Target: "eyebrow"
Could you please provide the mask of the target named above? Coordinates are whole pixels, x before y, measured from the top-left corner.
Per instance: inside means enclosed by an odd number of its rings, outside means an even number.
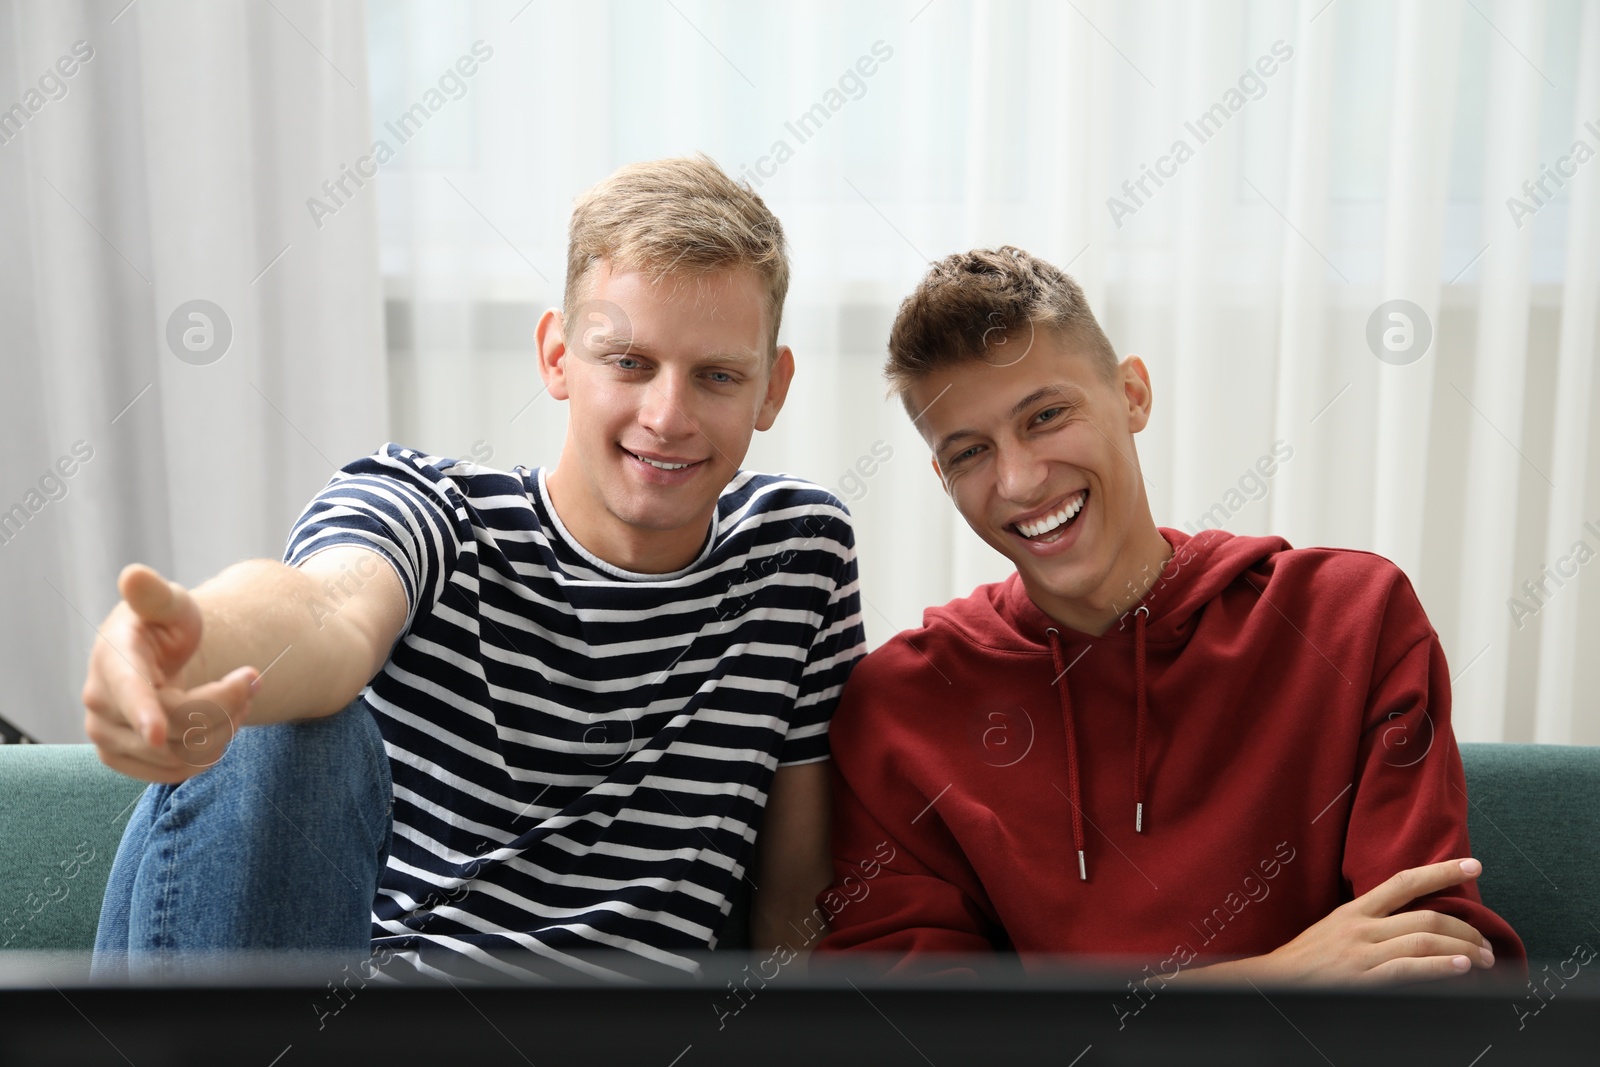
[[[652,355],[651,347],[630,337],[622,336],[608,336],[598,340],[595,349],[608,350],[619,349],[631,354]],[[719,352],[695,359],[699,365],[720,364],[733,364],[743,366],[749,366],[757,364],[761,358],[758,353],[738,352]]]
[[[1007,419],[1015,419],[1026,410],[1043,400],[1051,398],[1058,398],[1068,406],[1075,408],[1081,407],[1085,401],[1086,395],[1082,389],[1076,386],[1063,383],[1058,383],[1036,389],[1016,403],[1007,415]],[[935,450],[936,455],[942,453],[952,444],[960,439],[980,435],[976,429],[960,429],[947,434],[940,441]]]

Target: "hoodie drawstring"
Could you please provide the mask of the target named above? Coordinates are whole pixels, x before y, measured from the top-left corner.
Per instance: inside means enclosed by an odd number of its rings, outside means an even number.
[[[1087,880],[1078,755],[1071,701],[1064,677],[1066,672],[1058,631],[1052,626],[1046,630],[1056,674],[1056,687],[1063,716],[1067,748],[1070,797],[1074,843],[1077,854],[1080,880]]]
[[[1135,611],[1135,670],[1136,692],[1136,730],[1134,766],[1134,792],[1136,804],[1136,832],[1141,833],[1145,795],[1145,778],[1144,755],[1147,713],[1146,674],[1146,620],[1149,615],[1149,609],[1141,604]]]
[[[1058,630],[1051,626],[1046,631],[1056,675],[1056,689],[1063,716],[1066,741],[1073,834],[1081,880],[1087,881],[1086,858],[1078,751],[1072,705],[1065,679],[1066,669]],[[1135,830],[1142,834],[1146,787],[1144,757],[1148,711],[1146,681],[1146,623],[1150,609],[1142,605],[1134,611],[1135,649],[1136,727],[1134,763]]]

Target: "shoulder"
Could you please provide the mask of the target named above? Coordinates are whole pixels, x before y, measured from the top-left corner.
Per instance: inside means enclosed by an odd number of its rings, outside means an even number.
[[[1014,624],[1002,615],[1011,608],[1002,607],[1003,600],[1027,597],[1021,590],[1019,575],[1014,573],[1002,581],[981,584],[968,594],[924,609],[921,626],[898,634],[911,654],[916,655],[918,649],[959,647],[967,654],[1028,652],[1032,646],[1017,634]]]
[[[1323,594],[1369,598],[1376,597],[1386,601],[1398,596],[1416,602],[1416,596],[1409,579],[1403,570],[1387,558],[1372,552],[1352,549],[1325,547],[1311,547],[1298,549],[1289,548],[1266,557],[1256,569],[1275,585]]]
[[[720,495],[718,510],[721,533],[725,537],[741,532],[759,533],[760,541],[827,541],[853,550],[854,542],[852,519],[845,504],[831,492],[807,480],[788,474],[770,474],[740,471]]]
[[[456,461],[427,454],[390,441],[381,446],[375,451],[344,464],[330,480],[330,486],[352,481],[390,482],[429,487],[442,487],[450,482],[450,475],[445,473],[454,467]]]
[[[1003,661],[1013,662],[1012,653],[1027,653],[1019,638],[1006,642],[1007,631],[995,607],[1008,582],[980,585],[970,594],[924,610],[922,626],[900,631],[861,660],[848,682],[847,695],[858,711],[889,695],[882,712],[919,717],[927,701],[947,702],[951,677],[982,676]]]
[[[1169,570],[1186,574],[1186,587],[1192,586],[1203,596],[1211,596],[1243,578],[1258,593],[1268,584],[1284,594],[1353,595],[1385,598],[1400,595],[1416,599],[1408,577],[1395,563],[1378,554],[1364,550],[1319,546],[1296,548],[1282,537],[1237,535],[1218,529],[1207,529],[1193,535],[1165,528],[1160,531],[1175,548]]]
[[[472,461],[443,457],[391,442],[346,464],[330,480],[329,489],[344,483],[360,483],[376,488],[380,486],[416,490],[454,508],[468,502],[512,495],[525,502],[526,495],[520,475],[483,466]]]
[[[1377,642],[1374,652],[1380,660],[1436,634],[1409,577],[1396,563],[1376,553],[1344,548],[1312,547],[1280,551],[1261,561],[1253,570],[1265,581],[1252,582],[1273,604],[1333,640],[1343,638]]]

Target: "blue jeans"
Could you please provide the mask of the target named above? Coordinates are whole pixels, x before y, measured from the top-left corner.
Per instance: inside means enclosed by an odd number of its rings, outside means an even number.
[[[112,867],[99,922],[92,967],[94,975],[153,975],[188,954],[267,950],[356,955],[365,960],[370,953],[371,907],[387,859],[392,831],[392,782],[381,734],[367,707],[359,700],[332,716],[303,722],[242,728],[216,764],[178,785],[150,785],[132,812]]]

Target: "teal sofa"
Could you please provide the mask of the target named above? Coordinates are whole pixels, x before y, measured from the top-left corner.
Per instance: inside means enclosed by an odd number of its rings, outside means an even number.
[[[1600,748],[1511,744],[1462,744],[1468,789],[1470,833],[1475,853],[1486,865],[1479,885],[1484,899],[1519,932],[1533,960],[1560,960],[1571,956],[1579,943],[1600,947],[1600,837]],[[144,786],[104,767],[88,745],[0,745],[0,949],[86,949],[91,947],[109,869],[128,815]]]
[[[20,949],[85,949],[92,948],[100,907],[113,858],[132,807],[145,786],[102,765],[91,745],[0,744],[0,951]]]

